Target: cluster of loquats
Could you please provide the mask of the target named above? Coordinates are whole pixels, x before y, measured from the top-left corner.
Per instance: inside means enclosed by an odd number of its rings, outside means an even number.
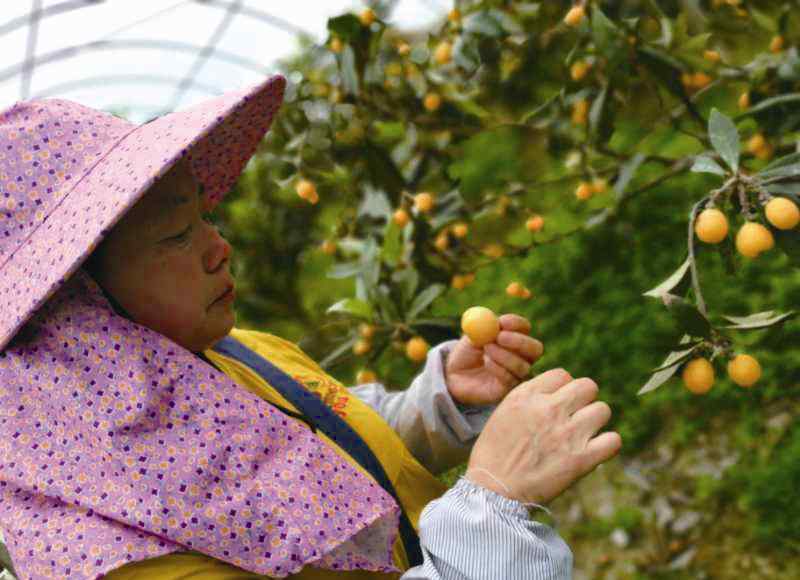
[[[591,198],[593,195],[605,193],[608,189],[608,183],[606,179],[602,178],[597,178],[589,182],[585,181],[581,181],[576,188],[575,195],[578,200],[585,201]]]
[[[378,329],[375,325],[367,323],[361,323],[358,328],[358,332],[359,338],[353,343],[352,352],[357,356],[362,356],[367,354],[373,350],[373,339]],[[430,345],[421,336],[414,336],[404,343],[399,343],[399,347],[404,350],[406,355],[412,362],[419,363],[425,360]],[[360,374],[356,376],[356,384],[361,384],[367,382],[374,382],[376,378],[374,373],[363,368]]]
[[[685,388],[694,394],[700,395],[708,393],[714,385],[716,379],[714,366],[706,357],[695,357],[683,367],[682,378]],[[762,370],[758,360],[748,354],[738,354],[729,360],[727,367],[728,376],[736,384],[745,388],[751,387],[761,378]]]
[[[773,248],[775,243],[773,234],[765,225],[754,221],[746,221],[736,234],[735,243],[738,252],[748,258],[756,258],[762,253]],[[726,239],[729,231],[728,217],[720,210],[712,207],[708,207],[698,214],[694,228],[695,233],[700,240],[709,244],[717,244]],[[793,200],[786,197],[772,197],[764,206],[764,214],[768,223],[778,230],[792,230],[800,223],[800,210]]]
[[[563,20],[566,25],[572,27],[579,26],[586,16],[586,12],[584,7],[582,4],[578,4],[569,9]]]
[[[747,150],[759,159],[763,160],[767,160],[771,159],[774,153],[774,146],[768,142],[762,133],[756,133],[747,141]]]
[[[517,281],[512,281],[506,288],[506,293],[508,296],[520,298],[527,300],[527,299],[531,298],[532,294],[530,290],[525,286],[521,283]]]
[[[319,198],[316,186],[313,182],[307,179],[301,179],[296,183],[295,189],[298,196],[312,204],[312,205],[318,203]]]

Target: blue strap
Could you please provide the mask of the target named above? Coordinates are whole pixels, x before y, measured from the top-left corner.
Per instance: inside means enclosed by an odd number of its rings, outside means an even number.
[[[418,536],[406,514],[394,488],[380,463],[371,450],[359,435],[341,418],[322,402],[320,398],[261,356],[230,336],[227,336],[215,344],[212,350],[241,362],[256,372],[285,398],[304,414],[310,417],[317,427],[359,463],[397,502],[401,509],[400,526],[400,533],[411,567],[421,565],[423,560]]]

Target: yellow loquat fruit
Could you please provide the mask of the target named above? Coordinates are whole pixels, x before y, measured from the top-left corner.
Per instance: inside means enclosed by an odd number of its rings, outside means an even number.
[[[434,207],[435,201],[433,194],[426,192],[415,194],[414,199],[414,206],[416,210],[422,213],[426,213],[431,211]]]
[[[543,217],[537,214],[537,215],[530,216],[526,222],[526,227],[529,231],[533,232],[537,232],[541,230],[544,225],[544,221]]]
[[[428,93],[425,97],[423,103],[425,109],[430,112],[434,112],[439,109],[442,103],[442,99],[440,95],[436,93]]]
[[[682,374],[682,379],[686,388],[691,392],[695,394],[706,394],[712,387],[715,380],[715,372],[711,363],[705,358],[700,357],[692,360],[685,365]]]
[[[761,376],[762,370],[758,361],[752,356],[745,354],[739,354],[729,361],[727,367],[728,374],[732,381],[738,385],[747,388],[755,384]]]
[[[740,110],[747,110],[750,106],[750,95],[748,91],[744,91],[740,96],[737,103]]]
[[[393,220],[395,224],[402,228],[406,226],[410,220],[409,214],[406,210],[402,209],[397,209],[393,215]]]
[[[587,123],[589,108],[590,108],[588,100],[584,99],[580,99],[573,104],[571,119],[574,124],[583,125]]]
[[[790,199],[783,197],[774,197],[765,205],[765,213],[768,221],[775,227],[782,230],[789,230],[795,228],[800,221],[800,210],[796,204]]]
[[[750,258],[755,258],[765,251],[767,251],[774,246],[774,238],[771,232],[766,227],[759,223],[755,222],[747,222],[738,231],[735,242],[737,250],[744,256]]]
[[[337,246],[336,242],[332,240],[324,240],[321,245],[322,252],[328,255],[332,255],[336,252]]]
[[[513,297],[520,297],[523,293],[523,285],[516,281],[515,281],[508,284],[506,288],[506,295]]]
[[[464,222],[460,222],[455,224],[451,228],[452,233],[455,237],[461,239],[467,236],[469,229],[468,225]]]
[[[729,226],[727,218],[723,212],[717,209],[709,208],[704,210],[697,216],[694,229],[695,233],[700,240],[706,243],[714,244],[719,243],[726,238],[729,230]]]
[[[363,355],[367,353],[371,350],[372,346],[369,340],[363,339],[358,339],[353,345],[352,350],[355,355],[359,356]]]
[[[583,79],[588,73],[591,67],[589,63],[585,61],[577,61],[572,64],[570,69],[570,73],[572,80],[577,82]]]
[[[492,310],[481,306],[474,306],[469,308],[462,314],[461,321],[461,329],[469,338],[472,343],[478,347],[481,347],[495,340],[500,330],[500,324],[498,319]]]
[[[579,5],[577,6],[573,6],[567,13],[564,18],[564,23],[569,26],[574,27],[578,26],[581,23],[585,16],[585,10],[583,6]]]
[[[369,340],[374,336],[376,330],[376,326],[366,323],[361,323],[359,326],[359,335],[363,338]]]
[[[769,46],[769,50],[774,53],[782,52],[784,45],[784,39],[781,35],[777,35],[772,38]]]
[[[356,375],[355,381],[357,385],[377,382],[377,375],[372,371],[368,369],[360,369]]]
[[[366,9],[362,11],[359,17],[360,22],[365,26],[369,26],[376,21],[376,15],[374,11],[370,8],[366,8]]]
[[[409,359],[415,362],[421,362],[425,360],[429,349],[429,344],[421,337],[417,336],[412,338],[407,342],[405,347],[406,355]]]
[[[316,196],[317,192],[315,184],[311,181],[306,179],[300,179],[296,184],[295,188],[297,195],[303,199],[309,200]]]
[[[435,62],[440,65],[444,65],[449,63],[452,59],[452,44],[448,41],[441,41],[436,47],[434,51],[433,56]]]
[[[587,200],[592,197],[593,193],[593,189],[590,183],[584,182],[580,182],[578,186],[575,191],[575,196],[580,200]]]

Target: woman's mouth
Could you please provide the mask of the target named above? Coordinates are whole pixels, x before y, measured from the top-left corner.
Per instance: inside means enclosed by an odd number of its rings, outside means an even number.
[[[213,304],[222,303],[227,303],[233,301],[235,298],[235,290],[234,286],[230,286],[222,295],[215,300]]]

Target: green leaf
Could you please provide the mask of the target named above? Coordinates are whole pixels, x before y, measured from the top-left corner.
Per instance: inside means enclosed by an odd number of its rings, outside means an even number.
[[[636,153],[633,157],[626,161],[622,166],[620,170],[619,175],[613,187],[617,194],[618,198],[622,197],[625,191],[638,169],[647,157],[642,153]]]
[[[403,249],[402,238],[402,229],[391,219],[389,219],[384,230],[384,238],[381,253],[381,258],[390,266],[395,268],[402,254]]]
[[[526,124],[536,118],[544,112],[555,102],[561,97],[563,97],[563,89],[562,91],[551,96],[543,103],[539,105],[532,110],[524,114],[520,120],[520,124]]]
[[[361,261],[356,261],[352,262],[346,262],[334,264],[326,274],[328,278],[337,279],[350,277],[362,271],[364,266]]]
[[[749,329],[762,329],[779,324],[795,316],[798,312],[794,311],[790,311],[785,313],[780,313],[773,311],[766,311],[743,317],[724,316],[723,317],[734,324],[723,327],[726,328],[742,330]]]
[[[800,102],[800,93],[791,93],[762,100],[757,104],[736,116],[737,119],[746,117],[762,111],[766,110],[775,106],[793,102]]]
[[[654,288],[643,294],[645,296],[656,298],[662,298],[665,294],[669,294],[674,289],[682,283],[688,277],[691,261],[688,256],[681,266],[668,278]]]
[[[357,217],[367,216],[381,218],[385,218],[391,221],[392,209],[385,193],[374,189],[368,188],[358,209],[357,213]]]
[[[757,174],[758,178],[767,183],[777,181],[783,179],[800,176],[800,163],[796,163],[794,164],[786,165],[774,168],[770,170],[765,170]]]
[[[699,340],[692,343],[691,347],[687,349],[679,351],[673,351],[669,357],[658,367],[652,370],[651,372],[655,373],[666,369],[676,364],[679,364],[687,360],[697,348],[698,348],[704,343]]]
[[[495,38],[506,35],[500,22],[487,11],[479,11],[471,14],[464,18],[463,23],[463,27],[466,32],[487,36]]]
[[[686,91],[681,79],[681,75],[684,71],[685,67],[681,62],[664,52],[647,46],[642,46],[637,49],[638,59],[646,66],[659,81],[664,83],[671,92],[683,100],[687,99]]]
[[[444,292],[446,288],[444,284],[433,284],[418,294],[414,301],[411,305],[407,314],[407,321],[412,322],[415,320],[416,316],[422,312],[439,296]]]
[[[715,108],[713,108],[710,116],[708,129],[711,142],[717,152],[727,164],[731,167],[733,171],[738,171],[740,148],[740,141],[738,131],[731,119],[721,113]]]
[[[599,95],[594,100],[591,106],[589,114],[589,121],[590,135],[597,141],[604,142],[608,140],[613,132],[614,128],[613,121],[613,115],[611,110],[610,101],[607,97],[609,90],[609,84],[606,83]]]
[[[413,298],[419,283],[419,274],[415,269],[410,266],[393,272],[392,277],[392,281],[396,283],[400,288],[404,304],[408,304]]]
[[[637,395],[642,395],[658,388],[670,379],[675,373],[686,358],[695,350],[696,346],[685,350],[670,353],[659,368],[661,369],[654,373],[647,382],[637,393]]]
[[[773,170],[777,168],[795,164],[800,162],[800,153],[793,153],[779,158],[772,161],[772,162],[762,169],[761,173],[767,172]]]
[[[612,45],[615,38],[619,37],[620,31],[618,27],[603,13],[597,3],[592,4],[592,16],[591,21],[592,29],[592,33],[597,51],[601,53],[608,53],[613,47]]]
[[[722,176],[726,176],[726,171],[721,167],[711,158],[707,156],[701,155],[696,157],[694,163],[691,168],[691,171],[701,173],[703,172],[716,174]]]
[[[764,188],[770,193],[778,195],[791,194],[800,194],[800,183],[774,183],[765,186]]]
[[[327,29],[345,42],[351,42],[356,40],[362,32],[362,26],[358,17],[353,14],[345,14],[340,16],[328,19],[327,24]]]
[[[711,334],[711,325],[704,315],[700,312],[696,306],[688,301],[678,296],[666,293],[661,296],[662,300],[672,315],[679,328],[683,331],[692,336],[709,338]]]
[[[338,346],[321,360],[319,364],[324,370],[328,370],[340,359],[351,350],[358,337],[359,336],[352,336],[343,343]]]
[[[797,228],[790,230],[780,230],[771,226],[770,227],[777,245],[789,258],[795,266],[800,266],[800,232]]]
[[[350,45],[345,45],[341,55],[340,63],[342,86],[347,93],[355,95],[359,94],[359,84],[355,61],[355,53]]]
[[[378,286],[374,295],[382,316],[382,321],[389,323],[395,322],[400,320],[400,313],[394,300],[392,297],[389,289],[383,285]]]
[[[367,302],[353,298],[346,298],[332,305],[326,310],[326,314],[330,315],[337,314],[341,314],[369,320],[373,318],[373,310],[371,305]]]

